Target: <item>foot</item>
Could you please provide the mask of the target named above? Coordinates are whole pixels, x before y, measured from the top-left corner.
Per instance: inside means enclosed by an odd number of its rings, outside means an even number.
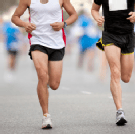
[[[50,114],[46,114],[43,116],[42,123],[42,129],[47,129],[52,128],[52,123]]]
[[[128,122],[126,121],[124,111],[121,109],[119,109],[116,113],[116,124],[119,125],[123,125]]]

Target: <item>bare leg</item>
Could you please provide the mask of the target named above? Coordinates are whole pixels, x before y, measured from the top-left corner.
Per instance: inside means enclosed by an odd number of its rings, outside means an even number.
[[[38,78],[38,82],[37,91],[39,99],[40,104],[42,108],[43,114],[43,115],[48,113],[48,98],[49,94],[48,93],[48,89],[47,85],[49,80],[48,71],[48,55],[41,52],[37,50],[38,51],[33,51],[32,54],[33,61],[37,72]]]
[[[14,55],[9,55],[8,61],[9,65],[9,68],[12,70],[16,69],[15,68],[16,60],[16,56]]]
[[[80,52],[79,55],[78,64],[78,68],[82,68],[83,66],[84,60],[85,52]]]
[[[120,61],[121,53],[121,49],[113,45],[111,46],[106,46],[105,49],[105,53],[110,67],[111,75],[111,82],[110,86],[111,90],[115,105],[116,105],[116,109],[118,110],[118,109],[122,108],[122,91],[120,83],[121,73],[121,66]]]
[[[121,78],[123,82],[128,83],[130,80],[132,74],[134,62],[134,54],[129,54],[131,55],[122,55],[121,58]]]
[[[88,61],[87,66],[87,70],[92,72],[94,68],[94,59],[95,53],[95,49],[91,48],[90,50],[87,50],[87,55]]]
[[[61,77],[62,75],[63,61],[49,61],[49,86],[52,88],[50,89],[57,90],[60,84]]]
[[[100,55],[100,77],[101,81],[105,81],[107,72],[107,61],[106,56],[104,52],[101,52]]]

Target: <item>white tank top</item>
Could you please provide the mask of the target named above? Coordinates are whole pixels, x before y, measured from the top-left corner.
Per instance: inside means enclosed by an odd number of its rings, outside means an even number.
[[[31,0],[30,11],[30,21],[36,25],[36,30],[33,30],[31,34],[32,35],[29,35],[31,45],[37,44],[50,48],[56,49],[60,49],[64,47],[65,47],[65,34],[63,29],[59,31],[54,31],[50,25],[51,23],[58,22],[62,22],[63,20],[63,12],[60,6],[59,0],[48,0],[48,3],[44,4],[40,3],[40,0]]]

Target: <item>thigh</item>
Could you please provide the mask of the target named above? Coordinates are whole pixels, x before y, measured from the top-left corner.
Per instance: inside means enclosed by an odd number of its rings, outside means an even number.
[[[111,72],[116,71],[113,69],[117,69],[120,73],[121,69],[120,60],[121,53],[121,49],[118,47],[114,45],[110,45],[112,46],[107,46],[103,47],[105,48],[106,59],[107,58],[111,71]]]
[[[11,60],[14,61],[16,60],[16,55],[10,55]]]
[[[38,74],[44,73],[42,74],[47,73],[48,73],[48,55],[38,50],[33,51],[31,52],[33,61]]]
[[[62,60],[60,61],[49,61],[49,83],[60,83],[61,78],[62,74],[63,65],[63,61]]]
[[[134,54],[131,54],[127,55],[121,55],[121,75],[124,76],[131,76],[133,68],[134,62]]]

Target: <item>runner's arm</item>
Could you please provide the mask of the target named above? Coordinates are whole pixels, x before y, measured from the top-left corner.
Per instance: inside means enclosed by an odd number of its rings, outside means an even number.
[[[75,10],[70,1],[71,0],[63,0],[63,6],[66,11],[69,15],[70,17],[64,22],[68,23],[66,24],[69,25],[75,22],[78,18],[78,16]]]
[[[127,19],[132,23],[134,23],[135,21],[135,12],[131,12],[129,13],[130,17],[128,18]]]
[[[15,12],[12,17],[11,21],[16,25],[20,27],[24,27],[26,31],[26,32],[30,33],[34,30],[36,29],[36,25],[31,23],[22,21],[20,18],[24,13],[29,6],[30,5],[29,1],[30,2],[29,0],[20,0],[19,6],[17,8]]]
[[[91,11],[91,13],[94,19],[97,21],[99,17],[101,17],[99,13],[99,12],[101,5],[96,5],[98,4],[93,3]]]
[[[91,11],[91,13],[93,17],[96,21],[98,24],[98,26],[102,26],[102,24],[104,21],[104,17],[100,16],[99,12],[101,5],[99,5],[95,3],[93,3]]]
[[[70,0],[63,0],[63,6],[69,15],[70,17],[64,22],[68,23],[66,24],[69,25],[75,22],[78,18],[78,16],[74,8],[70,2]],[[55,30],[53,31],[58,31],[62,29],[64,27],[64,23],[62,22],[56,22],[52,24],[49,25],[51,26],[53,26],[51,27]]]
[[[16,25],[20,27],[24,27],[25,24],[26,23],[19,18],[24,14],[24,12],[28,9],[26,8],[30,5],[28,5],[28,0],[20,0],[19,6],[17,8],[15,12],[12,17],[11,21]]]

